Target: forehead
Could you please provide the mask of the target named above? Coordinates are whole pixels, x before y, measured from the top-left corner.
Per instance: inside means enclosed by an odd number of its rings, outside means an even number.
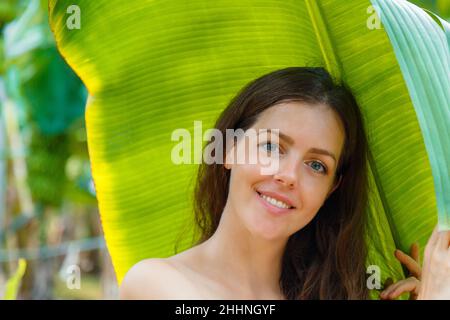
[[[309,149],[314,147],[328,150],[339,156],[344,142],[345,132],[341,121],[336,113],[329,107],[325,105],[314,105],[303,102],[291,101],[293,102],[284,102],[270,107],[260,114],[253,127],[257,129],[278,129],[283,133],[291,137],[294,141],[295,145],[304,147]]]

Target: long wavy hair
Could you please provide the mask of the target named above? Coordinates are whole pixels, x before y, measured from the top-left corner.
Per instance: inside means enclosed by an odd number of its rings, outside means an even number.
[[[336,112],[345,128],[345,141],[334,179],[334,183],[342,174],[342,180],[337,189],[326,199],[314,218],[310,223],[289,237],[282,260],[282,269],[279,282],[286,299],[367,299],[365,263],[367,251],[364,235],[366,231],[366,210],[368,194],[367,161],[368,146],[361,113],[354,97],[346,85],[333,79],[325,69],[317,67],[290,67],[267,74],[249,83],[234,97],[218,119],[214,127],[222,132],[223,142],[226,138],[226,129],[248,129],[254,124],[262,112],[278,103],[288,101],[299,101],[314,105],[324,104]],[[217,229],[227,200],[230,174],[223,164],[210,164],[202,163],[199,168],[194,194],[195,227],[198,229],[196,243],[200,244],[210,238]]]

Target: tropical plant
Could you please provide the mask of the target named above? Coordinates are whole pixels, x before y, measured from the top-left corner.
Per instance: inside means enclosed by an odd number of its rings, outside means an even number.
[[[383,282],[388,276],[396,280],[404,277],[403,270],[393,256],[394,248],[406,249],[417,240],[423,247],[439,217],[441,225],[448,228],[450,224],[450,112],[449,45],[444,30],[447,24],[405,0],[366,0],[344,1],[337,0],[271,1],[134,1],[132,5],[125,5],[119,0],[98,1],[80,0],[74,7],[69,0],[49,0],[50,23],[60,52],[86,85],[90,94],[86,110],[86,119],[90,157],[105,236],[119,282],[130,267],[140,259],[174,254],[173,246],[182,231],[181,249],[189,247],[193,230],[184,232],[183,226],[192,220],[190,196],[196,165],[177,166],[171,160],[171,133],[178,128],[186,128],[193,132],[193,120],[202,120],[205,127],[211,127],[220,112],[241,87],[258,76],[288,66],[323,66],[352,89],[363,112],[370,145],[370,229],[368,237],[370,252],[368,263],[381,266]]]

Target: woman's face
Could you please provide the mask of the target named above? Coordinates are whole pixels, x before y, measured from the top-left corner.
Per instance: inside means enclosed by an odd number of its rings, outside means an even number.
[[[260,135],[258,141],[258,158],[278,156],[278,169],[269,175],[263,173],[261,161],[253,164],[248,161],[244,164],[230,164],[225,166],[231,170],[229,192],[227,204],[252,234],[268,239],[286,238],[305,226],[312,220],[328,196],[337,186],[333,181],[337,166],[337,162],[340,157],[345,137],[342,125],[338,117],[327,105],[312,105],[302,102],[293,101],[280,103],[264,111],[252,127],[257,132],[261,129],[279,129],[278,144],[270,143],[270,135]],[[237,150],[248,147],[242,138],[236,145]],[[316,149],[322,149],[333,156],[323,154]]]

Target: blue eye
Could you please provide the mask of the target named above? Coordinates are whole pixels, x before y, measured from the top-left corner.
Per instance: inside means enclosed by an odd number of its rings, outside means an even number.
[[[263,149],[269,153],[275,152],[279,152],[279,146],[276,144],[269,142],[265,142],[260,145]]]
[[[312,163],[314,164],[318,164],[318,167],[317,165],[313,166],[318,169],[323,168],[323,171],[321,171],[315,170],[315,171],[320,173],[322,174],[326,174],[327,172],[326,167],[321,164],[321,163],[317,161],[313,161]]]

